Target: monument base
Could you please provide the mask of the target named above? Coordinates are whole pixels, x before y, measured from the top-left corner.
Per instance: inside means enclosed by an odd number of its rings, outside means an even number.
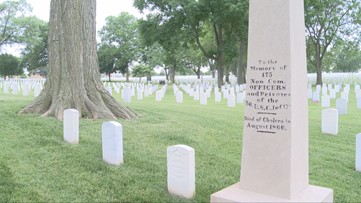
[[[332,189],[315,186],[309,185],[306,189],[299,193],[296,197],[292,199],[288,199],[257,193],[241,189],[240,186],[240,182],[230,186],[226,188],[211,195],[211,199],[210,202],[333,202],[333,191]]]

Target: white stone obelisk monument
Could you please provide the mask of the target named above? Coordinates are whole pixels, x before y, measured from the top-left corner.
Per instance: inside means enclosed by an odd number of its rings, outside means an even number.
[[[304,11],[303,0],[250,0],[249,23],[248,60],[246,104],[244,119],[243,141],[240,182],[211,195],[211,202],[333,202],[333,190],[309,185],[308,168],[308,118],[307,85],[306,51],[305,40]]]

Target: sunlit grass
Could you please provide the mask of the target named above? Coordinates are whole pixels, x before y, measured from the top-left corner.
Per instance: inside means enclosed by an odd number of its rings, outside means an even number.
[[[52,118],[41,118],[35,115],[17,115],[18,111],[32,100],[32,96],[26,97],[0,93],[0,202],[84,202],[95,201],[108,202],[112,201],[127,202],[208,202],[211,194],[232,184],[239,181],[242,140],[243,117],[244,105],[238,105],[234,108],[228,108],[225,101],[215,104],[213,96],[208,101],[208,106],[202,106],[184,93],[184,103],[176,104],[172,89],[168,89],[167,94],[161,102],[155,102],[155,94],[140,101],[133,97],[130,106],[142,115],[138,120],[117,120],[123,125],[124,164],[118,167],[110,166],[102,162],[101,147],[101,123],[106,120],[80,120],[80,145],[70,145],[63,142],[62,123]],[[339,136],[321,135],[321,105],[309,102],[309,125],[310,143],[309,160],[310,184],[334,188],[334,201],[353,202],[361,200],[361,173],[354,171],[355,149],[355,135],[361,131],[361,110],[356,109],[356,101],[352,88],[350,95],[348,116],[340,116]],[[172,196],[167,192],[166,147],[176,144],[185,144],[194,148],[196,156],[196,197],[190,201]],[[120,101],[120,95],[114,96]],[[335,106],[334,99],[330,105]]]

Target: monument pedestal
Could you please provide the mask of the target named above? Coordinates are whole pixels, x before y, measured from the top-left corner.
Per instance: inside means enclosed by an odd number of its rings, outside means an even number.
[[[326,188],[310,185],[296,196],[292,199],[288,199],[267,195],[253,192],[241,189],[239,182],[235,184],[230,186],[226,188],[211,195],[211,199],[210,202],[333,202],[333,189]]]

